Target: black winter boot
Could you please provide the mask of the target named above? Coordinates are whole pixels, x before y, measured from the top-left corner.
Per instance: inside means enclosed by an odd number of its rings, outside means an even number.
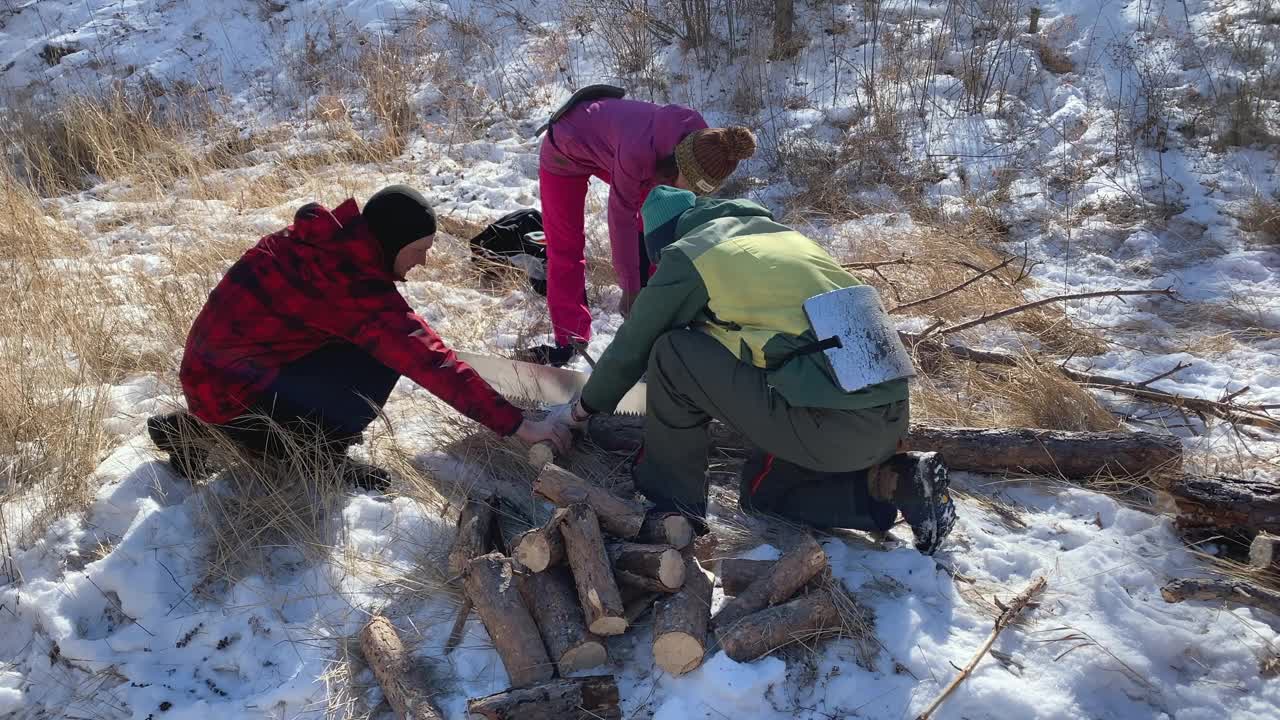
[[[208,448],[209,436],[206,430],[196,418],[185,412],[178,412],[150,417],[147,422],[148,432],[157,448],[169,454],[169,463],[177,474],[189,480],[197,480],[208,476],[211,472],[208,461]]]
[[[911,452],[897,454],[884,463],[869,470],[868,482],[872,498],[893,502],[912,529],[916,550],[926,555],[933,555],[952,530],[957,519],[955,504],[949,495],[949,471],[938,452]]]

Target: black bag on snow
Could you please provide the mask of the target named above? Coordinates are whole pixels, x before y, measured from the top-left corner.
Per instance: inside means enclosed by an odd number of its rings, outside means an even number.
[[[541,235],[543,229],[541,212],[535,209],[521,209],[504,216],[488,226],[480,233],[470,240],[471,260],[473,264],[482,266],[487,263],[495,263],[517,268],[525,272],[534,290],[541,295],[546,295],[546,247]],[[531,237],[529,233],[538,233]]]

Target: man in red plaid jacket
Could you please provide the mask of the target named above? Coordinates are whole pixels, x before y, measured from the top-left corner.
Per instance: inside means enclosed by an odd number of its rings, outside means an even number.
[[[345,455],[386,402],[400,376],[407,376],[460,412],[502,436],[515,435],[528,444],[546,440],[564,450],[569,432],[553,423],[529,418],[499,395],[472,368],[460,361],[429,325],[413,311],[394,285],[412,268],[424,264],[437,228],[433,211],[421,194],[406,186],[390,186],[371,197],[362,212],[351,198],[331,211],[315,202],[300,208],[291,226],[263,238],[234,264],[212,292],[189,333],[179,376],[190,412],[151,417],[148,431],[159,448],[168,452],[174,468],[189,477],[205,472],[207,430],[192,415],[258,455],[281,457],[300,442],[302,432],[317,433],[321,444],[349,473],[351,481],[362,486],[385,486],[386,473],[347,461]]]

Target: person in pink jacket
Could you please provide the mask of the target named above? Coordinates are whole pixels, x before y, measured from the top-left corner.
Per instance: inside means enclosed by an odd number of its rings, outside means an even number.
[[[739,162],[752,156],[757,148],[753,134],[744,127],[709,128],[700,113],[681,105],[663,105],[623,99],[619,88],[597,85],[580,91],[552,117],[540,149],[539,180],[547,255],[547,289],[548,307],[556,345],[531,348],[525,358],[546,364],[562,365],[572,358],[574,344],[591,339],[591,314],[584,301],[586,279],[584,215],[589,179],[594,176],[609,184],[608,221],[613,269],[623,294],[619,309],[625,317],[648,276],[648,260],[643,250],[640,208],[652,187],[665,184],[703,194],[713,193],[736,168]]]

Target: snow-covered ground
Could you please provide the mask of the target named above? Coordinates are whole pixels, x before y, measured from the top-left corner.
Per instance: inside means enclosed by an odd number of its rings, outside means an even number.
[[[1188,305],[1165,301],[1098,299],[1070,304],[1070,319],[1112,343],[1101,355],[1070,358],[1070,365],[1140,381],[1187,361],[1193,366],[1153,387],[1213,399],[1248,386],[1247,402],[1280,404],[1280,251],[1239,230],[1238,216],[1251,196],[1280,190],[1275,146],[1221,147],[1186,125],[1216,127],[1225,120],[1196,102],[1276,74],[1278,8],[1262,0],[1040,2],[1045,53],[1034,36],[991,37],[986,20],[1010,12],[1024,25],[1030,4],[884,0],[877,29],[861,4],[797,4],[809,43],[795,59],[762,64],[740,54],[769,40],[767,21],[716,26],[722,39],[733,35],[740,57],[704,71],[677,43],[654,49],[655,62],[622,81],[636,94],[699,106],[713,123],[741,122],[759,129],[763,152],[741,169],[757,199],[784,212],[800,181],[779,169],[777,150],[799,137],[839,143],[863,128],[869,41],[920,46],[941,23],[953,23],[928,80],[885,91],[906,111],[927,105],[926,122],[907,122],[905,164],[932,170],[920,195],[946,215],[990,206],[1010,228],[1005,249],[1029,255],[1040,295],[1117,288],[1173,288]],[[736,664],[719,652],[687,677],[668,677],[654,666],[644,628],[610,644],[628,718],[903,718],[922,711],[989,632],[995,594],[1005,600],[1040,574],[1050,583],[1029,624],[1011,629],[937,718],[1270,718],[1280,716],[1280,690],[1258,667],[1280,651],[1280,619],[1257,611],[1163,602],[1158,590],[1168,579],[1207,571],[1164,518],[1085,490],[962,475],[957,483],[970,494],[952,540],[934,562],[903,544],[825,543],[836,575],[875,613],[880,650],[867,667],[850,641],[833,642],[816,655]],[[298,81],[300,67],[349,56],[356,37],[413,37],[422,53],[408,103],[421,122],[402,156],[385,164],[321,168],[264,207],[233,193],[210,199],[178,186],[172,202],[140,201],[128,182],[114,181],[48,201],[62,223],[91,240],[95,266],[116,279],[176,272],[168,249],[199,244],[214,231],[254,238],[279,226],[301,202],[363,198],[390,181],[414,184],[454,218],[480,222],[537,202],[535,127],[572,86],[618,78],[606,33],[581,29],[586,3],[490,1],[0,0],[0,82],[14,108],[39,99],[101,89],[113,77],[195,88],[215,100],[246,134],[284,126],[289,133],[209,181],[231,186],[279,172],[278,160],[321,141],[315,98]],[[339,509],[332,552],[316,561],[281,547],[263,572],[213,594],[196,591],[209,549],[205,492],[173,477],[150,449],[141,425],[147,415],[177,402],[168,378],[128,376],[110,389],[109,430],[118,445],[98,470],[95,502],[13,554],[14,580],[0,589],[0,717],[227,718],[339,715],[379,701],[375,689],[342,706],[347,642],[373,610],[392,604],[395,622],[451,690],[441,701],[451,717],[462,717],[466,699],[506,688],[505,672],[475,619],[460,650],[443,657],[452,609],[445,600],[396,594],[451,532],[450,521],[407,498],[352,497]],[[468,349],[508,349],[525,337],[542,312],[533,293],[494,294],[452,284],[428,268],[406,285],[406,297],[446,338]],[[1246,436],[1193,418],[1181,429],[1190,456],[1214,466],[1275,476],[1280,443],[1262,430]],[[852,188],[873,211],[816,230],[823,241],[890,237],[913,224],[903,199],[878,186]],[[492,118],[482,132],[446,138],[459,76],[491,101]],[[457,472],[424,430],[430,414],[397,427],[397,440],[439,473]],[[960,75],[982,57],[993,63],[1004,97],[988,96],[976,115]],[[589,228],[598,256],[604,256],[603,187],[595,187]],[[599,311],[591,351],[603,351],[622,319]],[[1013,349],[1032,338],[993,325],[979,341]],[[404,382],[393,396],[392,409],[416,407],[422,391]],[[342,97],[355,123],[367,122],[357,90]],[[4,508],[11,532],[24,513],[18,498]],[[1241,54],[1228,38],[1257,37],[1254,55]],[[1260,110],[1275,128],[1275,88]],[[1012,508],[1017,521],[993,512],[983,497]],[[1045,58],[1071,62],[1069,73],[1048,72]],[[436,256],[459,258],[463,248],[442,244]],[[595,288],[610,309],[618,290]]]

